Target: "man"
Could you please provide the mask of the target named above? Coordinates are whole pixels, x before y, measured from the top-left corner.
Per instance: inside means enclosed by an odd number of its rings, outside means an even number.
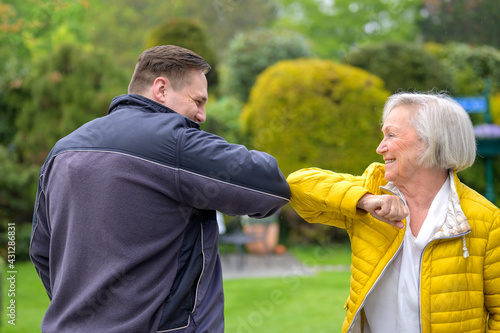
[[[228,143],[220,137],[201,131],[198,124],[205,120],[205,105],[208,97],[205,73],[211,68],[203,58],[189,50],[169,45],[147,49],[139,58],[129,86],[129,94],[116,97],[111,103],[108,115],[91,121],[58,142],[51,151],[40,172],[31,240],[31,256],[51,301],[41,325],[42,332],[220,332],[224,331],[222,276],[218,247],[216,210],[229,215],[249,215],[261,218],[272,214],[289,201],[289,188],[273,157],[262,152],[248,151],[245,147]]]

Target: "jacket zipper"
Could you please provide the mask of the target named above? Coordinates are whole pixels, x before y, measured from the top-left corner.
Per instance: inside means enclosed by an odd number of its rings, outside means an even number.
[[[199,277],[195,291],[195,298],[193,308],[189,316],[188,317],[187,323],[185,326],[176,328],[158,331],[155,332],[158,333],[164,333],[176,331],[178,330],[187,328],[191,324],[191,320],[193,320],[193,323],[196,324],[192,315],[196,309],[197,307],[199,288],[200,283],[204,274],[205,268],[205,259],[204,240],[203,223],[201,226],[201,236],[202,256],[203,260],[202,261],[202,270]]]
[[[472,230],[467,231],[467,232],[451,236],[435,239],[427,243],[422,251],[420,260],[419,271],[419,280],[418,301],[418,308],[419,326],[420,330],[418,330],[422,333],[422,329],[421,310],[421,279],[421,273],[423,260],[423,256],[426,249],[430,244],[438,240],[452,239],[462,237],[470,233],[471,231]]]
[[[375,282],[367,293],[364,299],[362,304],[361,304],[353,318],[353,319],[347,333],[351,332],[352,328],[352,324],[356,321],[356,319],[359,314],[359,313],[363,308],[366,302],[367,297],[368,297],[376,285],[378,283],[385,273],[385,272],[388,267],[394,260],[399,253],[402,247],[404,241],[404,237],[403,236],[403,241],[400,243],[398,248],[396,252],[389,262],[388,262],[379,276]],[[405,201],[396,193],[393,191],[383,186],[379,186],[381,189],[386,191],[394,195],[400,199],[407,208],[408,208]],[[406,234],[406,225],[404,230]]]
[[[356,321],[357,317],[364,306],[366,302],[367,297],[368,297],[376,285],[380,280],[385,273],[385,272],[388,267],[394,260],[399,253],[403,245],[404,237],[403,240],[400,244],[397,251],[396,252],[391,259],[385,266],[383,270],[375,282],[367,293],[364,299],[362,304],[361,304],[353,318],[353,319],[347,333],[351,332],[352,328],[352,324]]]

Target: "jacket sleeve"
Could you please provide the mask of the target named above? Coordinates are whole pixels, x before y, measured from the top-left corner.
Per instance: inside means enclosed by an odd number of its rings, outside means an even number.
[[[357,218],[368,214],[364,211],[356,208],[356,204],[363,195],[370,192],[363,186],[364,182],[363,177],[337,173],[331,171],[314,168],[306,168],[295,172],[287,176],[291,191],[291,204],[300,216],[310,223],[319,223],[333,225],[342,228],[346,228],[346,222],[347,218]]]
[[[50,240],[46,212],[45,197],[40,185],[42,177],[40,177],[35,203],[31,236],[30,247],[30,256],[32,261],[50,299],[52,298],[51,285],[50,287],[49,256]]]
[[[267,153],[256,151],[250,151],[242,145],[231,144],[216,135],[195,129],[188,129],[179,137],[178,146],[179,164],[178,190],[182,202],[187,205],[199,209],[213,209],[228,215],[247,215],[258,218],[272,215],[289,202],[290,190],[287,182],[279,168],[276,159]]]
[[[484,260],[484,289],[485,305],[489,313],[488,320],[488,326],[486,332],[500,332],[500,249],[500,210],[496,209],[493,215],[493,221],[492,226],[488,234],[488,238],[486,252]]]

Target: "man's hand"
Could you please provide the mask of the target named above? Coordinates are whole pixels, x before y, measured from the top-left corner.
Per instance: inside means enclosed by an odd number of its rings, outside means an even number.
[[[394,195],[380,195],[366,194],[357,202],[357,207],[364,210],[377,219],[398,228],[403,229],[404,227],[402,220],[408,216],[408,210],[400,198]]]

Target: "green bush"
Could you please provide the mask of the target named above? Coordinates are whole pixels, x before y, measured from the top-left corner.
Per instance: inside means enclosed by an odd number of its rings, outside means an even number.
[[[489,46],[471,46],[467,44],[453,43],[443,44],[427,43],[425,46],[426,50],[438,57],[445,65],[451,69],[456,85],[456,94],[461,95],[478,95],[483,93],[485,88],[485,79],[491,79],[491,92],[496,93],[500,92],[500,50]]]
[[[408,43],[387,42],[372,44],[352,52],[347,55],[342,62],[367,70],[383,79],[388,90],[392,93],[399,91],[427,91],[435,89],[453,92],[455,89],[452,72],[449,67],[445,65],[435,56],[428,52],[423,48]]]
[[[372,162],[381,159],[375,150],[381,139],[380,128],[380,119],[382,108],[389,94],[384,87],[381,79],[360,69],[326,60],[310,59],[297,59],[279,62],[265,70],[258,78],[242,114],[242,124],[253,148],[265,151],[276,157],[285,176],[298,169],[306,167],[319,167],[339,172],[359,174]],[[312,225],[306,223],[288,207],[283,212],[285,219],[281,226],[290,241],[294,243],[323,242],[346,240],[347,236],[344,230],[322,225]]]
[[[0,145],[0,256],[7,258],[7,227],[9,223],[14,224],[16,229],[16,250],[16,260],[25,260],[29,258],[28,253],[30,238],[31,222],[33,211],[33,206],[35,199],[36,188],[39,170],[38,166],[30,166],[20,163],[14,153],[4,146]]]
[[[314,166],[330,169],[338,172],[361,173],[369,163],[380,159],[375,150],[381,138],[380,129],[381,110],[389,94],[384,88],[383,80],[360,69],[326,60],[312,59],[299,59],[280,62],[270,67],[259,76],[242,114],[242,122],[254,148],[268,152],[276,157],[285,175],[300,168]]]
[[[0,144],[7,145],[11,144],[16,132],[15,120],[20,108],[19,106],[23,104],[26,100],[26,96],[21,88],[22,83],[22,79],[3,76],[0,80]]]
[[[284,31],[262,30],[257,30],[237,35],[230,43],[227,50],[225,63],[226,69],[224,73],[224,90],[226,94],[234,95],[243,101],[247,100],[250,91],[258,75],[269,66],[281,60],[309,57],[310,53],[308,44],[302,35],[295,33]]]
[[[214,102],[211,101],[206,105],[207,121],[200,125],[203,130],[210,132],[222,137],[231,143],[243,144],[247,143],[241,132],[239,118],[243,105],[237,98],[229,96],[230,97],[222,97]]]
[[[106,115],[111,99],[119,92],[123,93],[127,83],[122,73],[114,66],[110,57],[100,53],[86,51],[77,46],[71,45],[62,45],[39,63],[35,64],[29,75],[23,80],[21,90],[29,97],[20,104],[15,104],[18,114],[16,120],[17,133],[14,138],[16,149],[23,162],[41,165],[50,150],[57,140],[68,134],[83,124],[97,117]]]
[[[198,21],[191,19],[184,18],[180,19],[172,19],[159,25],[154,28],[147,34],[145,44],[145,49],[160,45],[176,45],[191,50],[204,58],[212,67],[211,71],[207,74],[207,78],[210,90],[216,89],[218,83],[217,62],[216,54],[209,44],[204,28]]]

